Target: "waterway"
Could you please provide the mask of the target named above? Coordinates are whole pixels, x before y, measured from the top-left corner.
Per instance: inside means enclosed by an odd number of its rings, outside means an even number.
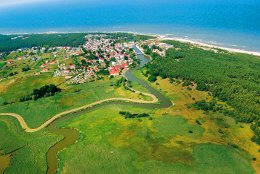
[[[125,105],[130,105],[138,107],[150,108],[154,109],[159,108],[167,108],[171,106],[172,106],[172,102],[166,97],[157,90],[152,87],[146,82],[136,77],[134,74],[135,69],[130,69],[125,74],[129,81],[137,82],[139,84],[144,87],[152,94],[156,96],[159,100],[159,102],[155,104],[136,103],[132,103],[120,101],[111,101],[103,103],[81,111],[77,113],[74,113],[70,115],[68,115],[55,121],[48,126],[48,130],[52,133],[64,137],[63,139],[50,148],[48,152],[47,153],[48,174],[55,174],[58,168],[58,158],[57,156],[59,152],[70,145],[75,144],[79,136],[79,132],[75,129],[71,129],[59,128],[58,123],[62,121],[65,121],[71,118],[71,116],[80,115],[100,108],[109,105],[118,105],[116,104]],[[142,67],[150,61],[150,58],[146,57],[137,47],[134,47],[139,59],[141,60],[140,67]]]

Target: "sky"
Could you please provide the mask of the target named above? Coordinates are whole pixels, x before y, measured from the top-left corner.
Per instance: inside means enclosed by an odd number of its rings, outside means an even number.
[[[10,8],[16,6],[21,6],[43,4],[48,4],[60,2],[63,3],[75,3],[77,2],[101,4],[110,3],[149,3],[153,2],[166,3],[211,3],[231,3],[229,2],[238,3],[255,3],[260,4],[259,1],[260,0],[159,0],[161,1],[153,0],[0,0],[0,8]]]
[[[0,0],[0,7],[7,7],[5,8],[13,6],[22,5],[29,4],[40,3],[45,2],[50,0]]]

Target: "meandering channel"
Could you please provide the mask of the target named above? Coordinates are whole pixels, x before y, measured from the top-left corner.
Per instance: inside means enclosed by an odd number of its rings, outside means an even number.
[[[151,108],[167,108],[172,106],[172,102],[158,91],[150,86],[148,83],[138,78],[134,74],[134,69],[129,69],[125,74],[126,78],[130,81],[136,82],[147,89],[149,93],[141,93],[152,98],[152,100],[150,101],[129,99],[125,98],[113,98],[101,100],[87,105],[60,113],[54,116],[48,120],[40,126],[36,128],[30,128],[25,121],[22,116],[14,113],[0,113],[0,116],[10,116],[16,118],[20,124],[23,129],[27,132],[35,132],[47,127],[50,132],[59,135],[63,136],[64,138],[49,149],[47,153],[47,159],[48,169],[47,173],[50,174],[56,173],[58,166],[58,161],[57,154],[62,150],[68,146],[75,143],[79,136],[79,132],[74,129],[67,129],[59,128],[56,124],[61,120],[65,120],[72,116],[79,115],[83,112],[88,112],[99,108],[107,105],[118,104],[123,104],[136,106],[140,107]],[[143,66],[151,60],[144,55],[139,53],[142,53],[137,47],[133,47],[137,53],[141,61],[141,66]],[[142,92],[134,90],[138,93]]]

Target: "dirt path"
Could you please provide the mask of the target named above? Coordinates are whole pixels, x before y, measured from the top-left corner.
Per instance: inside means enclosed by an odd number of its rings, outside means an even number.
[[[84,106],[69,110],[62,112],[54,116],[48,120],[40,126],[36,128],[30,128],[25,121],[22,116],[15,113],[0,113],[0,116],[8,116],[16,118],[20,124],[23,129],[27,132],[36,132],[46,127],[54,121],[59,118],[65,115],[89,108],[93,107],[93,106],[101,104],[105,102],[112,101],[123,101],[137,103],[146,103],[150,104],[157,103],[158,101],[158,99],[154,95],[147,93],[142,93],[144,95],[151,97],[152,99],[151,101],[139,100],[124,98],[111,98],[102,100],[85,105]],[[140,94],[141,92],[139,91],[137,91],[135,92]]]
[[[105,102],[114,101],[122,101],[136,103],[153,104],[158,102],[158,98],[154,95],[149,93],[141,92],[129,87],[131,90],[135,91],[136,94],[141,94],[145,96],[151,97],[152,99],[151,101],[141,100],[132,99],[124,98],[110,98],[91,103],[91,104],[84,105],[84,106],[69,110],[62,112],[54,116],[38,127],[36,128],[30,128],[27,124],[26,122],[21,115],[14,113],[0,113],[0,117],[3,116],[8,116],[13,117],[17,119],[21,126],[25,131],[26,132],[30,133],[39,131],[44,128],[51,124],[52,122],[61,117],[65,115],[77,112],[81,110],[85,110],[85,109],[93,107],[93,106],[101,104]],[[124,73],[123,71],[123,76],[127,79],[126,75],[125,77],[125,72],[129,70],[127,69]]]

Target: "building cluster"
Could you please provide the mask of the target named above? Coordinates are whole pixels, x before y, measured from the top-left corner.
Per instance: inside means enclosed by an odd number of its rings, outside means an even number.
[[[93,52],[100,62],[109,62],[109,66],[104,68],[107,68],[109,72],[110,75],[115,75],[113,76],[119,75],[122,70],[127,69],[129,65],[133,63],[133,60],[129,54],[131,51],[131,46],[133,45],[129,44],[117,43],[115,39],[106,38],[106,35],[87,35],[86,38],[87,41],[84,47],[87,51]]]
[[[67,64],[65,63],[60,64],[57,61],[58,69],[55,70],[53,75],[54,77],[61,76],[66,77],[64,78],[68,79],[68,82],[72,84],[79,84],[84,83],[93,79],[95,79],[97,78],[97,74],[100,70],[100,69],[97,63],[92,61],[85,62],[89,64],[85,65],[80,64],[76,65],[71,62]]]
[[[98,78],[99,75],[104,75],[117,76],[127,69],[133,62],[133,56],[136,56],[132,48],[135,43],[121,43],[116,39],[112,39],[108,36],[104,34],[98,35],[88,35],[85,37],[86,41],[84,45],[79,47],[50,47],[52,48],[39,47],[25,48],[14,51],[14,55],[21,55],[18,57],[14,56],[14,58],[7,60],[7,64],[12,64],[16,61],[26,59],[33,63],[34,61],[38,68],[40,73],[53,72],[53,76],[56,77],[61,76],[67,78],[69,83],[75,84],[84,83],[91,80]]]
[[[106,38],[106,35],[86,35],[86,43],[80,48],[76,49],[67,47],[65,49],[70,56],[78,56],[80,62],[76,65],[72,63],[67,64],[58,64],[58,69],[55,70],[54,75],[55,77],[59,76],[63,76],[68,79],[69,83],[77,84],[86,82],[97,78],[100,73],[108,72],[108,75],[117,76],[123,71],[127,69],[133,62],[129,53],[133,50],[128,45],[119,43],[112,39]]]
[[[67,80],[68,78],[69,83],[73,84],[77,84],[84,83],[97,77],[96,74],[96,73],[98,70],[97,66],[92,67],[88,67],[82,66],[78,67],[72,63],[69,63],[67,66],[65,63],[61,64],[58,63],[58,69],[55,70],[53,76],[55,77],[60,76],[64,76]]]
[[[153,52],[158,54],[163,57],[165,57],[166,53],[166,52],[169,48],[173,48],[173,46],[165,43],[163,43],[159,40],[147,40],[149,41],[145,41],[141,44],[144,44],[148,46],[149,46],[149,47],[152,51]]]

